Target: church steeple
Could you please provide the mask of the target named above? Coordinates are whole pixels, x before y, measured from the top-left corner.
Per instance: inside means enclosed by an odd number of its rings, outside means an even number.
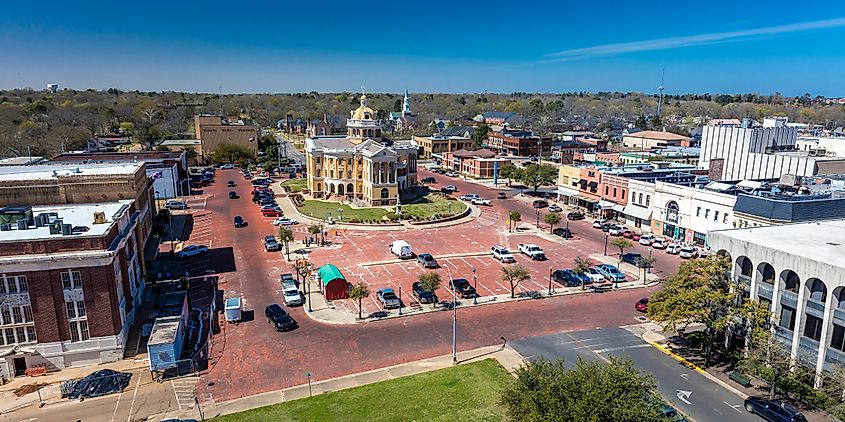
[[[402,111],[403,116],[408,116],[412,115],[408,90],[406,88],[404,95],[404,97]]]

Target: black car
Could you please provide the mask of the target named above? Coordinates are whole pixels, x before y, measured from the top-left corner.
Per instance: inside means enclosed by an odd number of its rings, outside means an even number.
[[[258,203],[260,205],[277,205],[275,198],[269,197],[261,197],[263,198],[259,198]]]
[[[458,279],[452,279],[451,283],[456,295],[462,298],[472,298],[476,296],[476,291],[474,287],[470,284],[468,280],[460,278]]]
[[[237,228],[246,226],[246,223],[242,216],[237,215],[239,216],[235,216],[233,220],[234,222],[234,226]]]
[[[572,233],[570,229],[563,227],[559,228],[555,228],[552,233],[563,238],[567,239],[572,237]]]
[[[293,329],[297,327],[296,321],[278,304],[273,304],[265,307],[265,313],[268,323],[272,324],[277,331],[281,331]]]
[[[574,270],[568,269],[558,269],[553,272],[552,277],[554,281],[565,286],[569,287],[580,286],[584,284],[588,284],[592,281],[585,275],[576,273]]]
[[[613,225],[608,223],[605,223],[601,225],[601,230],[604,232],[609,232]]]
[[[567,219],[572,220],[581,220],[585,218],[585,216],[582,212],[578,211],[574,211],[567,214]]]
[[[229,199],[238,199],[239,197],[239,195],[234,191],[230,191],[228,195]]]
[[[227,186],[230,187],[235,187],[236,185],[236,184],[233,180],[229,180],[227,183]]]
[[[417,299],[421,303],[437,303],[438,299],[435,293],[429,290],[425,290],[420,282],[414,282],[412,285],[412,290],[413,294]]]
[[[260,193],[256,194],[253,194],[252,201],[257,203],[262,200],[265,199],[273,199],[274,197],[268,194]]]
[[[771,422],[806,422],[807,420],[803,414],[797,409],[779,400],[770,400],[754,396],[749,396],[744,403],[745,407],[748,412],[759,415],[764,419]]]
[[[420,180],[423,183],[436,183],[436,179],[433,177],[426,177]]]
[[[533,200],[532,207],[535,208],[541,208],[548,207],[549,205],[547,201],[543,200],[535,200],[534,202]]]
[[[639,266],[639,263],[642,258],[642,255],[638,253],[626,253],[621,256],[621,258],[622,262],[626,262],[631,264],[635,266]]]

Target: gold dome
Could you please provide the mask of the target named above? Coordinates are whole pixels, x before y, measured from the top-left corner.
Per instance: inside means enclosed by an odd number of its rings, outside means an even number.
[[[374,120],[375,113],[367,104],[367,98],[365,94],[360,97],[360,106],[352,112],[352,119],[357,120]]]

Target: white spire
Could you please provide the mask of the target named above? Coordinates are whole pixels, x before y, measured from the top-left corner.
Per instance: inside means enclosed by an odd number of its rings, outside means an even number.
[[[403,105],[402,110],[402,114],[405,115],[411,115],[412,113],[410,105],[410,101],[408,91],[406,88],[404,95]]]

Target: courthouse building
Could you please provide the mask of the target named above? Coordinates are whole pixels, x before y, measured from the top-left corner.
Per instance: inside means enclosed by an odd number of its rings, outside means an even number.
[[[413,141],[392,141],[382,137],[382,122],[376,118],[376,113],[368,106],[366,94],[360,97],[360,106],[352,111],[347,123],[348,132],[346,136],[318,136],[307,139],[305,148],[307,172],[307,185],[313,197],[332,199],[351,199],[367,205],[378,206],[396,204],[399,193],[417,185],[417,168],[418,145]]]

